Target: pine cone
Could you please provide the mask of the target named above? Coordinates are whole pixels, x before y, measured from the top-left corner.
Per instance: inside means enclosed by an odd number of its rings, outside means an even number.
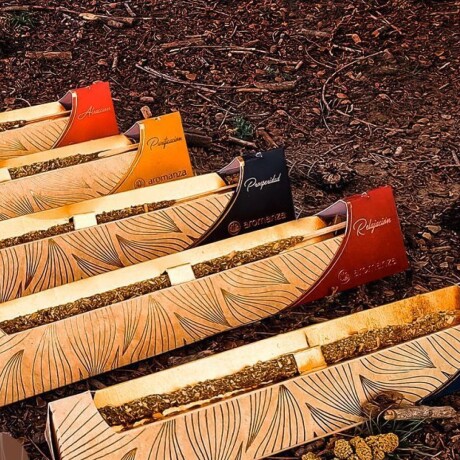
[[[315,164],[310,172],[310,176],[320,188],[326,191],[340,191],[354,179],[356,172],[343,162],[336,160],[330,160],[328,161],[321,161]]]

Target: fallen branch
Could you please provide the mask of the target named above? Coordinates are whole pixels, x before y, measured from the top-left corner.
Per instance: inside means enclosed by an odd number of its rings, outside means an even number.
[[[196,147],[207,148],[211,146],[212,142],[212,138],[208,136],[202,136],[197,134],[185,132],[186,141],[189,146]]]
[[[257,131],[258,136],[262,137],[268,145],[273,148],[277,148],[278,146],[277,144],[269,134],[262,128],[258,128]]]
[[[457,412],[453,407],[447,406],[433,407],[420,405],[422,406],[414,406],[404,407],[386,410],[383,416],[385,420],[390,421],[424,420],[427,419],[449,419],[457,417]]]
[[[270,92],[266,89],[258,88],[240,88],[236,90],[236,92],[241,93],[266,93]]]
[[[199,131],[192,128],[188,128],[185,132],[186,141],[189,146],[192,146],[206,148],[212,146],[212,137],[209,136]]]

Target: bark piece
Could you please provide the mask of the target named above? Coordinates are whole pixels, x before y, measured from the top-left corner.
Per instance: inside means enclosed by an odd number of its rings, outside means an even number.
[[[72,60],[72,53],[69,51],[62,51],[57,52],[47,51],[25,51],[25,57],[31,59],[36,59],[57,60],[55,59],[62,60]]]

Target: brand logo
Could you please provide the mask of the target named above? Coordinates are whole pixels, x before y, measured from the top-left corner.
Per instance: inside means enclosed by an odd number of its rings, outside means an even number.
[[[136,189],[141,188],[145,186],[145,180],[141,178],[138,178],[134,183],[135,190]]]
[[[103,113],[110,112],[112,108],[108,107],[107,107],[96,109],[92,106],[90,106],[87,111],[82,113],[78,115],[78,120],[82,120],[88,117],[90,117]]]
[[[243,184],[246,189],[247,193],[248,192],[253,188],[259,189],[260,191],[266,186],[273,185],[271,184],[279,183],[281,180],[281,173],[277,174],[279,175],[274,174],[271,178],[264,180],[258,180],[254,177],[249,178],[245,180],[244,184]]]
[[[361,218],[354,223],[353,228],[356,232],[356,236],[362,236],[368,233],[374,234],[375,229],[388,225],[392,223],[392,218],[371,219],[369,220],[365,218]]]
[[[238,234],[241,230],[241,224],[237,221],[232,221],[228,226],[228,231],[231,236]]]
[[[339,282],[343,284],[347,284],[351,281],[351,277],[349,273],[345,270],[341,270],[338,274],[338,278]]]
[[[185,170],[180,170],[160,176],[159,176],[149,179],[148,184],[151,185],[157,184],[174,180],[185,177],[187,177],[187,171]]]
[[[154,137],[147,140],[147,144],[150,149],[152,149],[156,147],[163,147],[163,149],[165,149],[167,145],[175,143],[182,141],[183,138],[181,137],[167,138],[161,139],[157,137]]]

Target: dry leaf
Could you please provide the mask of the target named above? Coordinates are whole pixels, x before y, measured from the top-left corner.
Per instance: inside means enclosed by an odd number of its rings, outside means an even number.
[[[360,39],[359,35],[354,33],[355,34],[351,34],[351,37],[355,44],[358,44],[362,42],[361,37]]]
[[[79,16],[83,19],[91,21],[96,21],[100,18],[96,15],[88,12],[83,12],[85,13],[81,13]]]

